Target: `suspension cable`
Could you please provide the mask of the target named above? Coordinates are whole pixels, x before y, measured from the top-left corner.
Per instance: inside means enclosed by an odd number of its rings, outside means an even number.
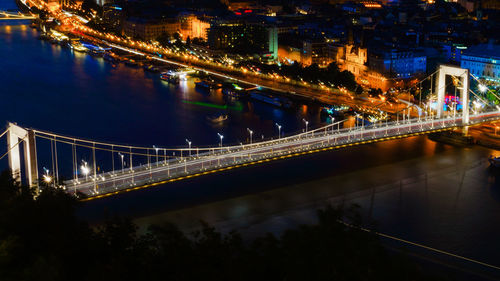
[[[373,106],[376,108],[380,110],[380,107],[388,102],[389,101],[383,101]],[[420,80],[420,83],[426,80],[430,77],[432,78],[434,74],[435,74],[440,71],[438,70],[435,71],[435,72],[431,74],[424,78],[425,79]],[[396,98],[403,94],[402,92],[397,95],[396,94]],[[401,110],[400,110],[393,113],[396,114],[403,110]],[[431,88],[432,86],[432,81],[431,79]],[[407,107],[403,109],[406,109]]]
[[[500,97],[496,94],[491,89],[487,88],[488,91],[500,100]],[[482,83],[476,76],[471,73],[470,72],[470,76],[477,81],[477,82]]]
[[[473,259],[462,256],[445,251],[431,247],[421,244],[413,242],[393,236],[376,231],[360,226],[349,223],[339,219],[338,222],[346,226],[351,228],[360,230],[368,233],[372,233],[378,236],[386,238],[404,243],[410,245],[429,250],[438,253],[453,257],[470,262],[491,268],[493,269],[500,270],[500,266],[493,265]]]
[[[15,145],[9,148],[7,152],[0,157],[0,160],[4,158],[5,156],[9,154],[9,152],[17,146],[23,141],[24,141],[26,137],[25,137],[21,139],[15,144]]]
[[[0,138],[4,136],[10,129],[6,129],[1,135],[0,133]]]
[[[55,136],[58,138],[58,142],[69,144],[73,144],[77,140],[84,143],[88,143],[90,145],[80,144],[75,144],[78,146],[92,149],[95,145],[110,146],[130,149],[145,150],[151,149],[151,147],[132,146],[112,144],[111,143],[97,142],[68,137],[57,134],[44,132],[37,130],[33,130],[38,137],[50,140]],[[297,134],[286,137],[261,142],[257,142],[252,144],[247,144],[244,146],[256,147],[262,145],[267,145],[276,142],[280,141],[284,141],[295,138],[299,138],[334,126],[347,120],[348,119],[343,120],[329,124],[325,126]],[[158,148],[159,150],[178,151],[195,151],[199,150],[204,151],[219,150],[217,151],[227,150],[235,147],[239,147],[241,145],[231,145],[233,146],[213,147],[183,148],[170,149],[168,148]],[[111,149],[96,147],[95,148],[103,151],[107,151],[111,152]],[[148,154],[133,152],[133,154],[143,156],[148,156]],[[116,152],[122,152],[128,154],[130,152],[123,150],[113,150]]]

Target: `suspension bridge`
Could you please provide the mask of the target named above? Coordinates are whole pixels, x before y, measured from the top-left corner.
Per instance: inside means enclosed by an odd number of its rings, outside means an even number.
[[[14,179],[21,182],[21,173],[25,173],[25,182],[39,192],[44,186],[51,185],[76,195],[82,195],[88,199],[104,197],[125,191],[129,191],[236,168],[322,151],[345,148],[350,146],[436,132],[500,119],[500,109],[494,105],[487,105],[487,101],[474,93],[474,100],[469,102],[469,75],[467,70],[457,67],[441,66],[437,72],[436,87],[431,87],[431,92],[436,93],[435,110],[428,106],[412,104],[395,120],[382,120],[365,126],[365,122],[352,128],[343,128],[344,120],[333,122],[322,127],[310,130],[306,127],[305,131],[285,137],[281,135],[281,126],[277,124],[278,137],[271,140],[253,142],[252,131],[248,129],[250,143],[227,146],[223,144],[224,135],[218,134],[220,142],[216,147],[192,147],[190,141],[186,139],[187,147],[179,148],[135,146],[103,142],[67,136],[37,129],[22,127],[14,123],[9,123],[7,129],[0,136],[7,138],[7,150],[0,158],[8,156],[9,165]],[[460,90],[461,112],[455,104],[452,110],[444,111],[445,99],[445,79],[447,75],[460,79]],[[418,107],[418,116],[411,116],[411,107]],[[36,151],[46,146],[44,157]],[[20,166],[24,161],[24,169]]]

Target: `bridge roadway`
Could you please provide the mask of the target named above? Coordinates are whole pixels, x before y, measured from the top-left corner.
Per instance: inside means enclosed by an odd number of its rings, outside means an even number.
[[[406,136],[444,130],[459,126],[463,126],[461,117],[455,118],[432,119],[424,120],[412,119],[401,122],[392,122],[372,125],[355,129],[338,129],[338,122],[307,132],[279,139],[251,144],[222,147],[215,147],[208,151],[198,154],[195,148],[191,150],[192,156],[166,160],[162,154],[157,157],[165,159],[158,162],[111,172],[97,174],[96,179],[92,176],[81,177],[76,180],[65,181],[63,184],[68,192],[81,192],[90,197],[102,197],[125,190],[138,189],[196,176],[273,160],[282,159],[303,154],[336,148],[340,148],[355,144],[360,144]],[[493,120],[500,119],[500,111],[470,115],[470,125]],[[150,157],[155,158],[156,154]]]

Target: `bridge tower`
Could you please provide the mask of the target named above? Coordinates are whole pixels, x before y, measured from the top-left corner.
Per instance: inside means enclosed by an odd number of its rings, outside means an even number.
[[[439,70],[438,80],[437,87],[437,117],[441,118],[443,114],[443,108],[444,104],[446,83],[445,81],[446,75],[450,75],[462,78],[462,87],[460,91],[460,99],[462,103],[462,120],[463,124],[469,124],[469,95],[468,97],[469,89],[469,74],[467,69],[461,68],[456,66],[440,65]]]
[[[19,145],[22,143],[24,144],[24,158],[26,177],[27,184],[31,187],[37,187],[38,177],[38,169],[36,147],[35,134],[33,130],[28,130],[21,127],[14,123],[8,123],[7,139],[9,166],[13,178],[16,182],[21,183],[21,153]]]

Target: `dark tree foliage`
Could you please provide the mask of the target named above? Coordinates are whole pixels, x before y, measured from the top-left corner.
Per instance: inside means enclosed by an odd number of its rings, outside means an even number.
[[[170,35],[167,33],[165,32],[158,36],[157,40],[161,46],[165,46],[163,47],[169,46],[170,42]]]
[[[345,70],[341,72],[336,63],[330,63],[326,68],[320,68],[317,64],[313,64],[303,67],[300,63],[296,62],[290,65],[284,65],[280,66],[276,65],[269,65],[254,61],[246,61],[239,64],[242,66],[258,66],[262,73],[278,73],[297,80],[303,80],[315,84],[319,82],[328,83],[337,87],[345,87],[350,90],[354,91],[358,88],[361,89],[356,82],[354,75],[350,72]]]
[[[244,241],[238,233],[234,232],[224,235],[202,221],[200,231],[186,235],[173,224],[153,225],[146,234],[138,234],[136,226],[128,219],[115,218],[94,229],[74,216],[78,202],[63,191],[46,187],[36,199],[28,188],[16,185],[6,172],[0,175],[0,276],[2,281],[19,280],[177,280],[295,280],[427,280],[416,266],[402,258],[387,254],[373,235],[339,223],[341,219],[355,224],[360,223],[359,213],[354,209],[329,207],[318,212],[318,224],[301,227],[286,231],[280,238],[270,234],[250,242]]]
[[[83,2],[81,8],[83,11],[90,12],[90,10],[93,10],[100,13],[102,12],[102,8],[98,5],[96,1],[90,0],[83,0]]]

